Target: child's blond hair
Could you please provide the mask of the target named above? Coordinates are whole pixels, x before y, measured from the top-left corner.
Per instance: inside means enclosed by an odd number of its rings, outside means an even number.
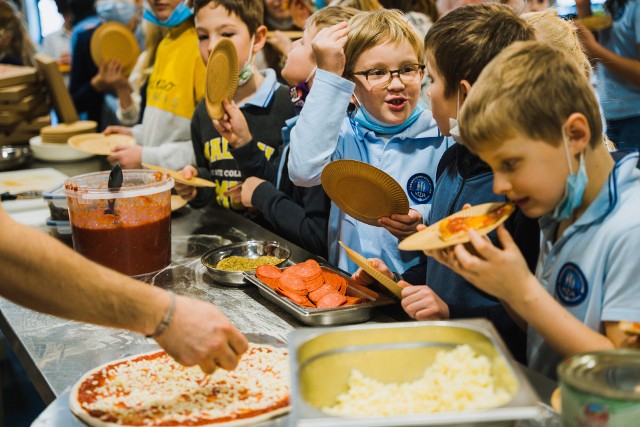
[[[502,141],[522,136],[555,145],[561,144],[563,139],[562,130],[567,118],[574,113],[582,113],[588,122],[591,134],[590,145],[594,147],[602,143],[602,125],[597,100],[588,80],[573,58],[547,44],[535,41],[513,43],[485,67],[462,107],[459,118],[462,141],[472,152],[488,144],[499,145]]]
[[[521,17],[534,28],[538,40],[545,42],[573,57],[586,76],[590,78],[592,69],[589,60],[584,51],[577,33],[577,28],[571,23],[558,17],[557,9],[551,8],[543,11],[522,13]]]
[[[316,31],[333,26],[339,23],[349,21],[352,17],[361,12],[360,10],[350,7],[329,5],[331,6],[324,7],[318,10],[311,15],[306,22],[305,28],[315,27]]]
[[[398,44],[407,40],[415,52],[418,63],[424,64],[424,50],[421,38],[402,13],[396,10],[381,9],[381,10],[360,13],[351,18],[349,25],[350,31],[344,49],[346,60],[344,72],[344,77],[351,77],[355,64],[362,53],[377,45],[387,43]]]

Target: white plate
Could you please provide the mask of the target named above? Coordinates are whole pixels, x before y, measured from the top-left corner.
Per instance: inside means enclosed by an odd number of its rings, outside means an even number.
[[[82,160],[87,159],[93,156],[92,154],[82,152],[67,144],[43,143],[41,137],[42,136],[35,136],[30,139],[30,143],[31,149],[35,158],[44,161],[58,162]]]

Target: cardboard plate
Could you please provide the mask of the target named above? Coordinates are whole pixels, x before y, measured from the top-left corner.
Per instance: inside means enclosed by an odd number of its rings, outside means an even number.
[[[550,403],[552,407],[557,413],[561,413],[562,412],[562,408],[561,393],[560,389],[558,386],[553,392],[550,399]]]
[[[183,207],[187,204],[187,201],[180,196],[178,195],[171,195],[171,211],[175,211]]]
[[[159,166],[147,164],[143,163],[142,166],[146,168],[154,170],[165,173],[171,176],[176,182],[187,185],[195,187],[214,187],[217,185],[213,182],[202,178],[197,177],[193,177],[189,179],[185,179],[180,172],[164,168]]]
[[[445,218],[435,223],[423,230],[417,232],[402,241],[398,244],[399,249],[407,251],[412,250],[435,250],[469,242],[468,233],[464,233],[459,237],[452,238],[451,240],[444,241],[440,236],[439,226],[444,220],[462,217],[469,217],[486,214],[506,204],[499,201],[495,203],[487,203],[464,209]],[[507,219],[514,210],[504,214],[496,221],[492,224],[488,226],[476,229],[476,232],[481,235],[487,234],[495,229]]]
[[[65,123],[61,123],[56,125],[51,125],[41,128],[40,134],[43,136],[70,136],[75,135],[80,133],[93,132],[97,129],[97,121],[77,121],[69,124]]]
[[[395,179],[383,171],[369,164],[353,160],[336,160],[326,165],[322,173],[321,180],[324,190],[334,203],[343,211],[357,220],[377,227],[377,220],[382,217],[388,217],[394,214],[407,214],[409,210],[409,202],[405,192]]]
[[[118,134],[105,135],[100,133],[89,133],[72,136],[68,140],[68,144],[78,150],[87,153],[98,155],[109,155],[114,148],[118,146],[132,146],[136,144],[134,137],[128,135]]]
[[[613,23],[613,19],[607,15],[592,15],[587,17],[579,19],[576,21],[582,24],[587,28],[592,31],[597,31],[605,29],[611,27]]]
[[[216,45],[210,55],[207,64],[206,73],[205,96],[205,101],[208,114],[213,119],[218,120],[222,118],[225,112],[222,103],[223,99],[232,100],[237,87],[239,68],[236,49],[232,42],[227,39],[221,39]]]
[[[402,287],[369,264],[366,258],[360,254],[346,246],[343,242],[339,241],[339,243],[345,250],[349,258],[383,286],[389,290],[397,299],[402,300],[401,290],[402,292]]]
[[[90,53],[94,62],[98,67],[102,64],[111,60],[116,60],[122,65],[124,74],[128,76],[131,72],[140,54],[138,43],[133,33],[125,26],[117,22],[110,21],[102,24],[96,29],[92,36],[90,44]]]

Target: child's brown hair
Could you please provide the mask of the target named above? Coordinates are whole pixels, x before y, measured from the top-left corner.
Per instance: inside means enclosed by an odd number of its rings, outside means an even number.
[[[211,3],[215,5],[223,8],[230,13],[235,14],[247,26],[250,35],[254,35],[258,28],[263,25],[264,17],[264,7],[262,1],[254,0],[192,0],[194,10],[194,14],[196,14],[203,8]]]
[[[460,81],[467,80],[472,86],[486,65],[501,51],[515,41],[534,40],[535,36],[534,30],[511,9],[507,6],[496,3],[485,3],[466,6],[455,9],[438,20],[430,29],[425,38],[425,46],[427,59],[431,68],[436,70],[444,81],[444,93],[447,98],[456,94]]]

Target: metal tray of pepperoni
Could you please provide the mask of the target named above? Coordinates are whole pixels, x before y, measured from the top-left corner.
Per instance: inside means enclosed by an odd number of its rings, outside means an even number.
[[[337,268],[323,263],[319,265],[313,261],[306,261],[298,264],[289,263],[288,267],[280,269],[273,267],[269,268],[280,270],[285,276],[294,271],[300,272],[306,280],[308,295],[304,297],[304,291],[297,293],[302,299],[288,292],[288,287],[279,287],[278,279],[268,280],[269,284],[259,278],[261,270],[243,273],[246,280],[257,287],[262,296],[287,312],[300,322],[312,326],[325,326],[350,324],[366,322],[372,318],[374,308],[395,303],[390,297],[376,292],[353,282],[348,274]],[[318,293],[322,294],[330,285],[344,296],[344,302],[333,294],[323,300],[317,297]],[[308,262],[320,268],[321,274],[319,278],[312,270],[311,276],[304,277],[305,272],[309,275]],[[342,302],[338,307],[317,308],[316,304],[322,307],[327,300],[330,306],[334,304]],[[291,277],[284,280],[285,286],[291,286]],[[294,298],[298,303],[294,302],[290,297]]]

